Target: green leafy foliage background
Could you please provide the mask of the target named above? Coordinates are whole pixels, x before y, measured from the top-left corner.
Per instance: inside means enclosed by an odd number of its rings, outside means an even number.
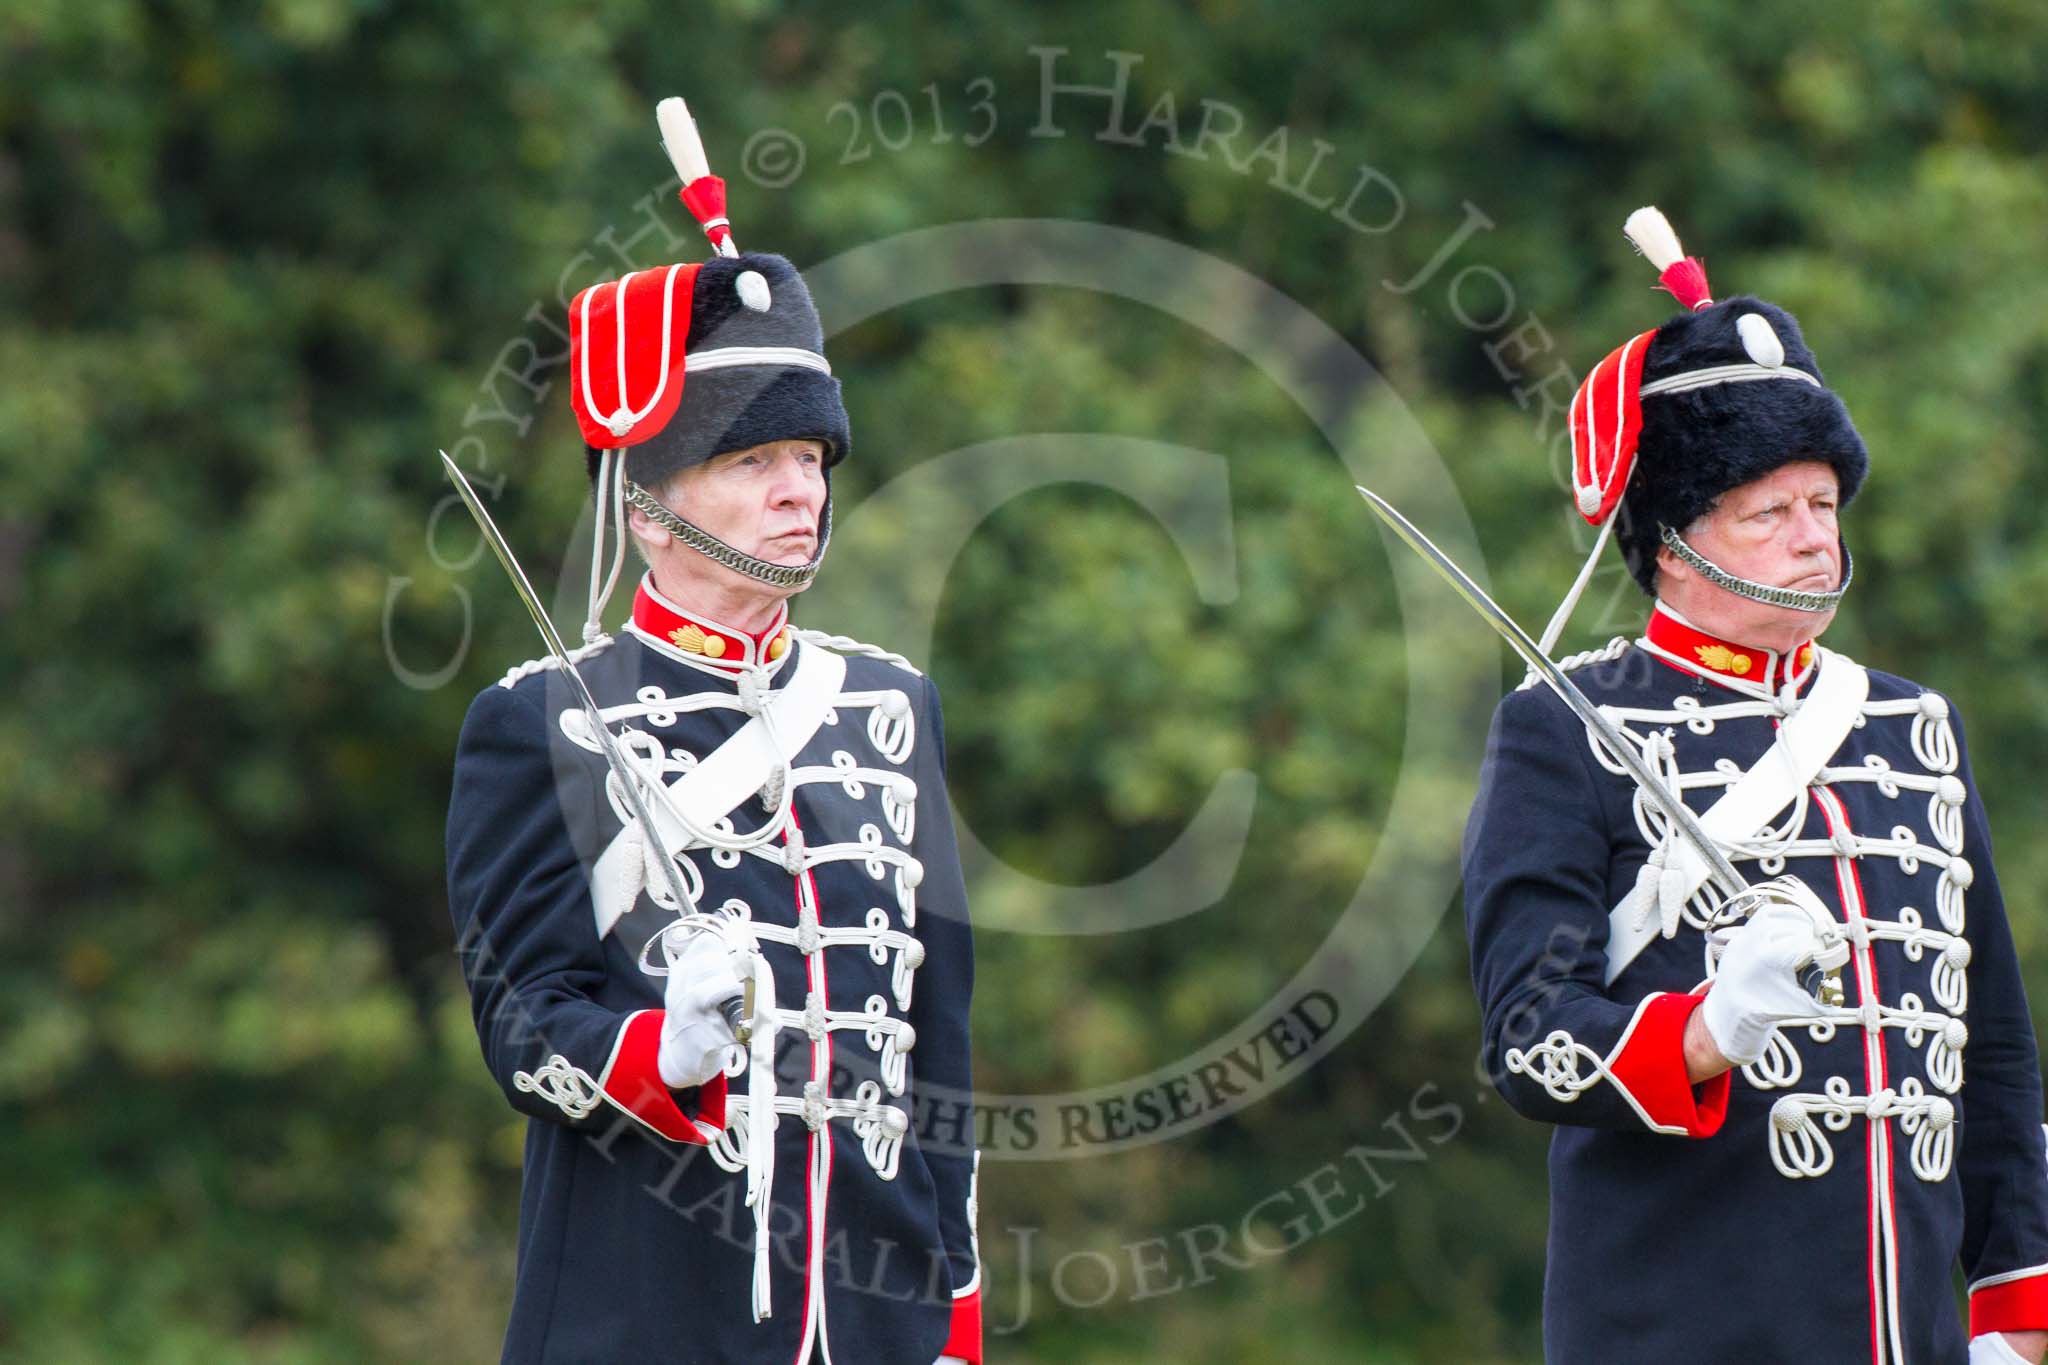
[[[1396,419],[1418,421],[1455,484],[1503,603],[1540,623],[1582,551],[1532,389],[1560,363],[1576,375],[1669,308],[1617,231],[1637,204],[1661,204],[1722,289],[1762,293],[1795,311],[1873,448],[1874,476],[1847,522],[1861,572],[1831,643],[1961,700],[2035,999],[2048,999],[2042,645],[2048,289],[2041,266],[2048,23],[2019,2],[1754,7],[1697,0],[1317,7],[1244,0],[1124,4],[400,3],[360,0],[13,0],[0,15],[0,613],[0,1357],[30,1361],[492,1360],[509,1296],[522,1129],[481,1066],[451,950],[440,846],[454,736],[469,696],[536,649],[523,612],[446,508],[434,447],[478,435],[498,512],[543,579],[563,569],[585,487],[564,391],[526,392],[490,369],[536,306],[559,324],[562,275],[601,234],[630,238],[663,174],[650,107],[678,91],[699,111],[743,241],[808,262],[935,223],[1040,215],[1136,229],[1229,261],[1300,303],[1374,365],[1383,382],[1333,397],[1348,447],[1370,461]],[[1252,841],[1223,902],[1155,929],[1081,938],[983,931],[975,1028],[981,1084],[1031,1094],[1131,1076],[1192,1050],[1266,1001],[1326,934],[1373,858],[1396,779],[1421,784],[1441,837],[1414,858],[1453,856],[1473,770],[1400,771],[1414,651],[1479,629],[1448,596],[1405,618],[1347,464],[1269,375],[1177,320],[1102,293],[1015,285],[940,296],[882,314],[833,339],[855,426],[842,509],[950,450],[1028,432],[1102,433],[1169,442],[1227,457],[1237,595],[1202,602],[1176,549],[1145,510],[1084,480],[1020,496],[982,523],[945,584],[929,667],[943,688],[959,814],[1010,866],[1052,885],[1113,881],[1168,847],[1227,769],[1259,778]],[[1484,1093],[1455,900],[1397,989],[1332,1055],[1238,1117],[1169,1142],[1085,1161],[984,1167],[981,1206],[992,1360],[1522,1361],[1538,1358],[1545,1134]],[[1367,234],[1277,187],[1250,150],[1284,127],[1289,176],[1330,143],[1317,198],[1373,166],[1400,194],[1400,220]],[[1105,140],[1106,101],[1060,94],[1044,137],[1038,48],[1056,48],[1059,80],[1100,85],[1134,52],[1126,130],[1170,97],[1178,132]],[[804,173],[769,190],[733,170],[744,135],[773,125],[805,138]],[[1567,645],[1632,631],[1643,603],[1607,575]],[[1451,680],[1476,745],[1500,676]],[[1186,1231],[1221,1226],[1239,1263],[1190,1264]],[[1424,286],[1399,293],[1475,211],[1487,221]],[[1208,100],[1242,117],[1231,149],[1195,143]],[[1406,1126],[1422,1154],[1364,1169],[1348,1149],[1397,1146]],[[1485,349],[1530,324],[1515,379]],[[1290,1234],[1313,1181],[1343,1192]],[[889,91],[912,115],[902,147],[876,100]]]

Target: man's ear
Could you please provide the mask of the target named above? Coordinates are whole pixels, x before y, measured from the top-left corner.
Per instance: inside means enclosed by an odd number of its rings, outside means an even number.
[[[667,548],[673,539],[672,533],[655,521],[638,506],[628,503],[626,508],[628,532],[639,540],[648,552]],[[658,491],[655,496],[660,499]]]
[[[1693,575],[1693,569],[1667,546],[1660,544],[1657,550],[1655,562],[1660,581],[1681,581]]]

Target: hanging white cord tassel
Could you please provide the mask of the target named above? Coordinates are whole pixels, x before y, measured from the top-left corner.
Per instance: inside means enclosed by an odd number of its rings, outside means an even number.
[[[626,477],[626,459],[621,455],[614,465],[612,502],[614,547],[612,564],[599,598],[599,613],[609,600],[619,581],[628,545],[624,488]]]
[[[748,1070],[748,1134],[746,1203],[754,1210],[755,1231],[752,1309],[756,1323],[771,1316],[770,1251],[770,1220],[773,1181],[776,1080],[774,1070],[776,1000],[773,974],[761,953],[753,956],[756,1009]]]
[[[1546,656],[1550,656],[1556,643],[1589,582],[1602,553],[1610,538],[1617,516],[1610,515],[1602,527],[1575,581],[1545,628],[1539,640],[1539,650]]]
[[[624,496],[625,460],[622,453],[614,460],[614,452],[608,449],[601,452],[596,493],[587,618],[582,632],[586,645],[604,638],[601,617],[621,576],[627,545]],[[607,518],[611,523],[614,546],[609,573],[600,578],[604,558]]]
[[[611,477],[613,451],[607,448],[600,451],[597,477],[593,492],[594,509],[592,554],[588,587],[586,619],[582,631],[584,644],[594,643],[602,637],[600,587],[600,575],[606,536],[606,522],[609,511],[607,504],[607,492]]]

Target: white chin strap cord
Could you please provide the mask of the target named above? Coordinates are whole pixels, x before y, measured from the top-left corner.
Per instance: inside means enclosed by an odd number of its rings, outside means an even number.
[[[584,644],[593,644],[605,639],[601,621],[602,613],[620,578],[627,547],[627,533],[625,528],[624,469],[625,461],[622,453],[606,449],[601,451],[594,498],[593,537],[587,614],[582,633]],[[609,572],[601,577],[606,543],[606,523],[609,518],[616,543]]]
[[[1546,626],[1539,641],[1539,649],[1545,656],[1549,656],[1589,582],[1604,549],[1611,537],[1615,523],[1619,518],[1618,507],[1602,524],[1591,550],[1572,586]]]

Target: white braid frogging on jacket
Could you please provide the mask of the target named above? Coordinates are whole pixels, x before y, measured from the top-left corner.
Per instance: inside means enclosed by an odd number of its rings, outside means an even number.
[[[1921,1057],[1927,1079],[1908,1077],[1873,1094],[1855,1094],[1845,1077],[1830,1077],[1819,1092],[1783,1094],[1771,1108],[1770,1151],[1775,1168],[1792,1180],[1824,1176],[1835,1164],[1829,1134],[1846,1131],[1854,1119],[1893,1120],[1911,1140],[1910,1166],[1920,1180],[1939,1183],[1952,1169],[1957,1109],[1950,1097],[1962,1089],[1971,946],[1965,937],[1965,895],[1976,874],[1964,850],[1963,807],[1968,794],[1957,772],[1960,753],[1946,699],[1929,691],[1912,698],[1865,701],[1853,726],[1861,730],[1873,719],[1911,719],[1907,747],[1925,772],[1904,771],[1879,755],[1817,772],[1813,789],[1862,782],[1889,800],[1922,800],[1933,846],[1902,822],[1884,838],[1844,829],[1825,839],[1799,837],[1816,797],[1802,788],[1781,816],[1749,838],[1720,844],[1731,863],[1752,863],[1760,876],[1779,876],[1793,858],[1894,859],[1909,877],[1925,865],[1941,869],[1934,888],[1934,924],[1916,906],[1897,906],[1891,919],[1871,918],[1867,904],[1842,927],[1859,952],[1878,942],[1898,943],[1907,960],[1917,963],[1933,952],[1933,1009],[1910,991],[1891,1006],[1878,1001],[1856,1007],[1816,1007],[1812,1017],[1787,1023],[1785,1029],[1805,1028],[1814,1043],[1827,1043],[1843,1028],[1860,1028],[1873,1037],[1895,1029]],[[1743,777],[1742,767],[1724,756],[1706,770],[1682,771],[1674,742],[1678,726],[1703,737],[1728,720],[1784,717],[1793,705],[1782,699],[1709,703],[1681,694],[1665,708],[1601,707],[1672,793],[1726,790]],[[1508,1065],[1537,1079],[1555,1099],[1571,1099],[1603,1076],[1581,1076],[1571,1040],[1553,1038]],[[1779,1090],[1799,1083],[1803,1070],[1797,1050],[1780,1033],[1741,1075],[1756,1090]],[[1646,794],[1636,791],[1632,812],[1654,860],[1667,857],[1683,836]],[[1709,879],[1661,927],[1666,938],[1684,926],[1703,931],[1715,928],[1722,898]],[[1627,771],[1589,726],[1585,733],[1593,758],[1609,773],[1626,777]]]
[[[640,686],[631,702],[601,709],[600,716],[655,800],[658,821],[671,818],[686,836],[673,854],[692,904],[675,905],[660,867],[661,845],[639,830],[619,773],[607,773],[606,793],[623,839],[639,852],[621,860],[617,901],[630,907],[642,893],[678,916],[642,949],[642,970],[663,975],[647,955],[673,933],[710,930],[745,942],[751,950],[757,994],[752,1045],[735,1051],[725,1074],[746,1081],[747,1100],[730,1114],[727,1129],[709,1136],[707,1151],[721,1170],[746,1176],[747,1202],[756,1217],[754,1307],[757,1320],[769,1313],[768,1220],[775,1168],[773,1132],[785,1116],[817,1132],[835,1120],[848,1124],[869,1167],[883,1180],[896,1180],[911,1120],[907,1107],[889,1102],[906,1094],[917,1030],[893,1010],[907,1012],[926,949],[914,933],[924,866],[909,850],[916,828],[917,783],[904,771],[918,744],[916,718],[909,694],[898,688],[843,689],[834,694],[813,740],[845,725],[850,713],[867,713],[854,736],[832,750],[829,764],[798,765],[790,743],[775,729],[770,667],[741,669],[731,693],[716,688],[674,695],[657,685]],[[665,790],[710,757],[667,743],[662,734],[690,714],[734,710],[765,725],[779,760],[758,796],[767,818],[743,830],[731,813],[706,823],[693,822]],[[760,945],[771,943],[793,949],[809,961],[832,948],[864,950],[877,966],[889,966],[888,993],[868,995],[861,1010],[831,1010],[817,990],[818,974],[798,1009],[778,1004]],[[801,1031],[814,1049],[834,1032],[857,1032],[877,1055],[877,1079],[862,1080],[851,1098],[828,1095],[825,1080],[813,1075],[796,1094],[779,1094],[774,1073],[775,1041],[784,1030]],[[763,921],[745,900],[731,897],[709,915],[696,911],[707,882],[696,858],[708,856],[715,867],[730,870],[750,856],[770,863],[795,880],[798,922],[792,927]],[[811,844],[794,816],[795,794],[807,785],[833,785],[853,801],[875,800],[879,819],[861,823],[852,842]],[[810,870],[832,862],[857,863],[876,884],[877,900],[856,925],[823,926]],[[878,658],[921,678],[903,657],[842,637],[800,630],[799,645]],[[584,750],[601,751],[585,713],[567,708],[557,718],[562,735]]]

